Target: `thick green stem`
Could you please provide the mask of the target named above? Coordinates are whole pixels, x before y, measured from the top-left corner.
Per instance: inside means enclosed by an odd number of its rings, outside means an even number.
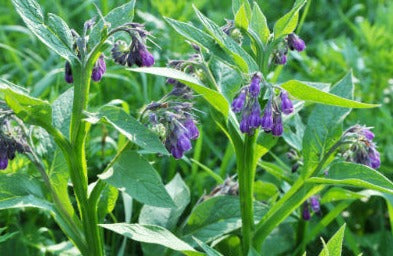
[[[237,153],[238,161],[237,159],[238,166],[239,188],[241,209],[242,225],[242,245],[243,255],[247,255],[249,250],[252,245],[252,238],[254,230],[254,224],[253,201],[253,184],[255,176],[256,162],[255,155],[256,139],[258,135],[257,131],[251,136],[246,135],[243,148],[239,151]]]

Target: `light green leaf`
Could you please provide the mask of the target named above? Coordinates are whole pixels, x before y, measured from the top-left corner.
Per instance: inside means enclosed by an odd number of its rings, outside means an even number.
[[[194,5],[194,9],[199,19],[210,34],[216,41],[224,51],[225,51],[233,58],[234,62],[238,64],[242,71],[246,73],[251,73],[255,72],[259,70],[258,66],[250,55],[239,45],[234,40],[224,33],[220,27],[201,13]]]
[[[324,248],[319,255],[320,256],[340,256],[342,251],[342,247],[344,236],[345,229],[346,225],[344,224],[335,234],[329,241],[325,247],[324,245]]]
[[[313,110],[308,120],[303,140],[304,174],[305,175],[313,172],[326,153],[340,138],[342,134],[343,119],[350,113],[351,109],[321,105],[317,105]],[[345,77],[336,84],[331,91],[331,93],[341,97],[351,99],[353,96],[353,88],[354,90],[352,73],[350,71]]]
[[[115,224],[100,224],[101,227],[107,229],[136,241],[147,243],[158,244],[166,247],[176,251],[187,252],[196,252],[192,247],[183,241],[178,238],[168,230],[162,227],[153,225],[130,224],[124,223],[117,223]]]
[[[364,103],[348,99],[326,92],[320,90],[314,87],[308,85],[300,81],[295,80],[291,80],[282,84],[281,83],[281,87],[288,91],[290,95],[300,100],[308,101],[318,103],[329,105],[344,107],[349,108],[372,108],[377,107],[380,105],[370,104]]]
[[[346,200],[351,200],[364,198],[365,196],[359,193],[351,191],[351,190],[344,189],[340,187],[333,187],[326,192],[325,192],[320,202],[323,204],[337,201]]]
[[[152,206],[172,208],[176,206],[162,183],[161,178],[153,167],[143,158],[136,152],[127,149],[123,151],[114,164],[109,170],[99,176],[99,178],[125,192],[130,195],[133,199]]]
[[[104,18],[106,23],[110,25],[110,29],[113,29],[126,23],[132,22],[134,15],[135,0],[132,0],[127,3],[111,10]],[[89,46],[91,50],[96,44],[100,42],[102,30],[104,29],[104,22],[101,18],[93,27],[89,35],[88,47]]]
[[[44,127],[51,125],[52,121],[52,109],[49,103],[36,98],[34,98],[26,94],[15,86],[13,86],[10,82],[0,79],[0,92],[4,93],[4,98],[8,106],[14,111],[17,116],[25,122],[31,124],[38,125]]]
[[[184,210],[190,201],[190,192],[187,186],[184,182],[179,174],[176,175],[165,187],[168,193],[171,197],[176,206],[177,207],[171,208],[162,208],[146,205],[143,206],[141,212],[139,216],[139,224],[148,224],[161,226],[166,228],[169,230],[173,230],[176,226],[179,219]]]
[[[300,10],[306,2],[306,0],[297,0],[291,10],[277,21],[274,26],[274,37],[275,39],[280,38],[280,37],[291,33],[296,29],[298,22],[299,16],[299,12]]]
[[[209,103],[226,117],[228,116],[229,108],[229,104],[225,97],[218,92],[206,87],[197,79],[183,72],[174,69],[154,67],[155,68],[138,68],[128,69],[131,71],[156,75],[160,76],[173,78],[185,84],[192,89],[197,93],[202,95]]]
[[[72,87],[59,96],[52,104],[52,122],[53,126],[60,130],[65,137],[69,137],[69,130],[72,111],[74,91]]]
[[[247,16],[248,17],[250,17],[251,13],[251,7],[248,0],[232,0],[232,7],[233,15],[236,15],[241,7],[242,5],[243,7],[244,5]]]
[[[217,196],[209,199],[194,207],[185,227],[183,232],[186,238],[195,237],[206,243],[218,238],[223,235],[233,231],[241,227],[241,214],[239,198],[234,196]],[[254,202],[255,221],[261,218],[267,210],[265,205]]]
[[[152,153],[158,153],[168,155],[168,152],[158,136],[122,109],[118,107],[106,105],[100,108],[98,113],[94,114],[86,120],[92,123],[96,123],[100,120],[103,120],[111,125],[122,134],[128,138],[132,142],[144,149],[146,151]]]
[[[97,208],[98,214],[98,218],[101,223],[104,220],[105,216],[113,211],[115,207],[119,192],[117,188],[113,186],[109,185],[107,185],[101,193],[100,198],[98,202],[98,210]]]
[[[211,53],[215,56],[229,65],[235,65],[234,61],[228,55],[215,41],[214,38],[197,28],[191,24],[182,22],[168,18],[164,19],[181,35],[185,38],[200,46]]]
[[[215,250],[211,247],[209,246],[205,243],[194,237],[195,238],[193,238],[202,249],[206,252],[207,256],[222,256],[222,254]]]
[[[329,184],[360,187],[368,189],[372,189],[378,191],[393,194],[393,182],[377,171],[371,168],[364,165],[352,163],[344,162],[340,162],[332,165],[329,170],[328,174],[325,178],[319,177],[314,177],[307,180],[307,182],[314,183],[325,184]]]
[[[45,44],[54,51],[61,56],[66,59],[70,61],[77,59],[73,51],[72,46],[73,39],[70,30],[65,22],[59,17],[53,14],[49,15],[48,23],[46,23],[44,15],[41,8],[38,3],[34,0],[11,0],[16,10],[23,20],[28,28]]]
[[[235,24],[236,26],[245,30],[247,30],[249,25],[249,23],[245,6],[243,3],[240,8],[236,14],[235,17]]]
[[[263,43],[265,44],[267,43],[270,36],[270,32],[265,15],[263,13],[256,2],[254,2],[254,3],[250,24],[250,29],[256,33],[260,38]]]

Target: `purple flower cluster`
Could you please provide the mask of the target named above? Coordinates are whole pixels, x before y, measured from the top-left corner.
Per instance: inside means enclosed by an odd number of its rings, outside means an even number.
[[[351,127],[344,133],[343,137],[344,141],[349,142],[349,146],[345,148],[343,155],[346,160],[366,165],[374,169],[379,168],[381,164],[380,155],[381,154],[377,151],[377,147],[373,140],[375,136],[373,132],[367,127],[359,125],[356,125]]]
[[[142,40],[137,37],[133,37],[130,47],[123,41],[119,41],[115,43],[112,49],[112,56],[115,62],[121,65],[127,65],[130,67],[134,65],[134,64],[140,67],[149,67],[154,65],[155,61],[154,57],[148,50],[146,46]]]
[[[292,50],[293,51],[295,50],[299,52],[303,51],[306,47],[305,42],[294,33],[291,33],[286,37],[284,42],[275,53],[273,57],[273,60],[275,64],[280,65],[285,65],[287,61],[287,57],[288,49]]]
[[[302,214],[302,218],[307,221],[310,220],[311,216],[311,214],[310,207],[312,211],[316,213],[320,212],[320,206],[319,197],[317,196],[311,196],[303,205]]]
[[[101,80],[103,75],[106,71],[106,64],[104,59],[104,55],[101,55],[98,60],[97,60],[95,65],[92,71],[92,73],[91,77],[93,81],[97,82]]]
[[[7,138],[2,135],[1,134],[0,141],[0,170],[4,170],[8,167],[9,161],[14,159],[16,155],[16,152],[23,153],[27,151],[24,145],[13,138]]]
[[[199,131],[192,117],[190,117],[181,121],[177,120],[170,125],[173,127],[169,135],[166,140],[165,144],[167,148],[176,159],[182,158],[185,152],[186,152],[192,149],[191,140],[196,140],[199,136]]]
[[[234,113],[241,113],[242,118],[240,122],[240,129],[242,133],[245,133],[250,135],[254,133],[254,130],[260,127],[266,132],[270,132],[275,136],[281,136],[283,132],[283,126],[281,113],[288,114],[292,113],[294,109],[292,101],[290,100],[286,91],[281,91],[280,95],[280,99],[272,97],[268,100],[262,114],[260,104],[258,100],[261,89],[261,77],[259,74],[255,74],[252,78],[250,84],[242,89],[238,96],[232,101],[231,108]]]

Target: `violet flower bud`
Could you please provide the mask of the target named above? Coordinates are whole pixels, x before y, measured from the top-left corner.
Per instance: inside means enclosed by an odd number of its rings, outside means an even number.
[[[165,81],[169,84],[175,84],[176,82],[176,80],[172,78],[169,78]]]
[[[368,156],[369,158],[369,166],[374,169],[378,169],[379,168],[381,163],[380,158],[380,153],[374,148],[376,147],[370,147]]]
[[[190,140],[185,133],[181,132],[180,133],[177,137],[177,145],[178,149],[179,149],[184,152],[187,151],[189,151],[192,147]]]
[[[273,127],[273,115],[272,104],[270,100],[269,100],[264,110],[264,114],[262,118],[261,123],[262,128],[266,131],[271,131],[271,130]]]
[[[291,114],[294,110],[293,104],[291,100],[289,99],[288,94],[286,91],[281,91],[280,97],[281,99],[281,109],[284,114]]]
[[[293,33],[292,33],[287,36],[288,47],[292,50],[295,50],[299,52],[303,51],[306,47],[305,42],[295,34]]]
[[[235,113],[239,113],[244,107],[246,99],[246,94],[243,90],[233,101],[231,105],[232,111]]]
[[[183,157],[184,152],[181,150],[176,146],[172,146],[170,151],[171,151],[172,156],[176,159],[179,159]]]
[[[240,131],[243,133],[248,133],[248,135],[251,131],[251,129],[249,123],[249,116],[247,115],[243,115],[243,117],[240,123]]]
[[[185,127],[187,131],[186,134],[189,139],[194,140],[198,138],[199,136],[199,131],[193,120],[190,118],[185,121],[184,126]]]
[[[317,196],[311,196],[310,199],[310,203],[311,209],[315,212],[319,212],[320,210],[320,204]]]
[[[285,65],[287,61],[287,56],[283,53],[279,53],[275,56],[274,60],[275,64],[280,65]]]
[[[308,203],[306,201],[303,205],[303,209],[302,214],[303,220],[307,221],[310,220],[311,216]]]
[[[275,136],[281,136],[283,132],[283,126],[281,117],[281,113],[279,113],[274,115],[273,120],[272,134]]]
[[[92,71],[92,76],[93,81],[97,82],[100,81],[103,75],[106,71],[106,65],[103,54],[101,55],[97,61]]]
[[[68,83],[73,83],[72,69],[70,63],[67,61],[66,60],[65,67],[65,81]]]
[[[361,131],[361,132],[368,140],[372,141],[374,139],[375,135],[370,129],[364,127]]]
[[[261,77],[257,74],[255,74],[252,79],[250,84],[249,89],[250,94],[254,97],[258,97],[258,96],[260,92],[261,87],[260,86]]]
[[[153,56],[147,49],[144,45],[140,44],[140,48],[138,50],[139,57],[136,57],[135,64],[136,64],[140,67],[150,67],[154,65],[155,61]]]
[[[255,102],[252,108],[251,113],[248,119],[250,128],[257,128],[261,125],[262,121],[261,117],[259,116],[261,115],[260,106],[258,102]]]

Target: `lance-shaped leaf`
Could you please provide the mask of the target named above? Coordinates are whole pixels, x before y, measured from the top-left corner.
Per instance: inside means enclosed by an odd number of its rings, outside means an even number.
[[[92,123],[96,123],[100,120],[103,120],[113,126],[117,130],[128,138],[132,142],[144,149],[146,152],[153,153],[158,153],[168,155],[168,152],[158,136],[122,109],[118,107],[106,105],[99,109],[98,113],[93,114],[88,118],[86,120]]]
[[[256,33],[259,37],[261,41],[265,44],[267,43],[270,36],[270,32],[265,15],[263,13],[256,2],[254,2],[254,3],[250,24],[250,29]]]
[[[235,15],[235,24],[236,26],[245,30],[247,30],[249,25],[249,20],[248,20],[246,8],[244,4],[243,4]]]
[[[342,246],[344,237],[345,229],[346,225],[344,224],[334,235],[328,242],[324,247],[319,256],[339,255],[341,255],[342,250]]]
[[[132,22],[134,15],[135,0],[132,0],[127,3],[111,10],[104,18],[106,24],[110,26],[110,29],[113,29],[126,23]],[[90,32],[88,44],[91,49],[101,40],[101,35],[104,28],[104,21],[101,19],[99,19]]]
[[[60,130],[63,134],[64,136],[68,137],[71,117],[72,112],[73,98],[74,92],[73,87],[72,87],[59,96],[52,104],[52,122],[53,126]]]
[[[368,189],[372,189],[378,191],[393,194],[393,182],[377,171],[371,168],[364,165],[352,163],[344,162],[334,163],[329,169],[328,174],[325,178],[319,177],[314,177],[307,180],[307,182],[317,183],[324,184],[329,184],[360,187]]]
[[[4,98],[7,104],[14,112],[17,116],[25,122],[31,124],[38,125],[44,127],[51,126],[52,120],[52,110],[51,106],[48,102],[29,96],[25,92],[21,90],[15,85],[5,80],[0,79],[0,92],[4,93]]]
[[[104,228],[112,231],[136,241],[147,243],[158,244],[166,247],[176,251],[180,251],[185,253],[188,255],[199,255],[199,253],[192,247],[185,242],[178,238],[168,230],[162,227],[153,225],[130,224],[124,223],[117,223],[115,224],[101,224],[100,226]],[[189,254],[189,252],[194,252],[194,254]]]
[[[192,89],[197,93],[203,96],[209,104],[210,104],[220,112],[226,117],[228,116],[229,108],[229,104],[223,95],[218,92],[206,87],[197,79],[183,72],[174,69],[166,68],[158,68],[134,68],[129,70],[136,72],[145,73],[166,77],[173,78],[185,84]]]
[[[166,190],[159,175],[149,162],[136,152],[126,149],[119,156],[111,168],[99,176],[99,178],[125,192],[131,196],[134,199],[142,203],[153,206],[168,208],[176,207],[172,199]]]
[[[59,17],[53,14],[49,14],[48,22],[45,21],[45,17],[39,4],[34,0],[12,0],[16,10],[23,20],[28,28],[45,44],[59,55],[68,60],[71,61],[76,58],[72,48],[73,40],[70,29],[64,21]]]
[[[306,0],[297,0],[291,10],[277,21],[274,26],[274,35],[275,39],[279,38],[280,37],[291,33],[296,29],[298,22],[299,16],[299,12],[300,10],[306,2]]]
[[[194,6],[194,9],[199,19],[210,34],[216,41],[220,46],[222,48],[233,58],[234,62],[238,64],[242,71],[246,73],[250,73],[258,71],[258,66],[251,56],[237,43],[233,39],[223,32],[221,28],[216,24],[205,16]]]
[[[320,90],[315,87],[307,85],[307,84],[300,81],[295,80],[291,80],[282,84],[281,83],[281,87],[288,91],[292,96],[300,100],[308,101],[318,103],[329,105],[344,107],[349,108],[372,108],[377,107],[380,105],[370,104],[364,103],[348,99]]]

